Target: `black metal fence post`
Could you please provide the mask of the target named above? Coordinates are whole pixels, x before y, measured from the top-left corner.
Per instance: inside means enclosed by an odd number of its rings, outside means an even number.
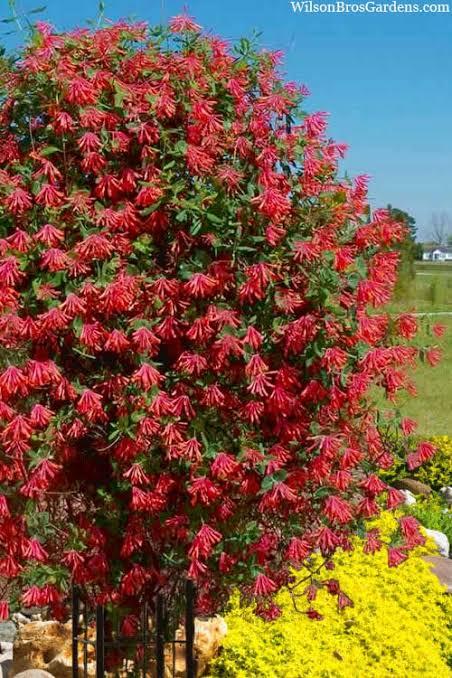
[[[121,617],[119,610],[110,618],[105,607],[101,605],[90,607],[87,600],[75,585],[72,590],[72,678],[87,678],[92,655],[95,655],[96,678],[104,678],[107,658],[112,657],[118,664],[116,671],[129,671],[129,667],[135,676],[163,678],[176,677],[176,648],[181,645],[185,645],[185,678],[196,678],[196,663],[194,655],[196,590],[192,581],[187,581],[184,588],[178,590],[180,597],[168,602],[161,593],[156,596],[154,605],[147,601],[143,602],[140,614],[141,621],[136,633],[132,637],[121,634]],[[185,638],[179,637],[181,605],[183,601],[184,605],[183,623],[185,627]],[[82,667],[79,663],[79,651],[82,647]],[[95,627],[95,637],[92,635]]]
[[[72,678],[78,678],[78,646],[79,624],[79,599],[78,592],[75,586],[72,589]]]
[[[194,584],[192,580],[187,580],[185,590],[186,595],[185,612],[185,625],[186,643],[185,647],[186,665],[186,678],[195,678],[194,642],[195,630],[194,608],[195,590]]]
[[[104,665],[105,653],[104,649],[105,637],[105,610],[103,606],[97,604],[96,611],[96,678],[104,678]]]
[[[157,678],[164,678],[165,669],[164,654],[164,643],[165,639],[164,634],[164,603],[162,595],[158,593],[156,604],[156,658]]]

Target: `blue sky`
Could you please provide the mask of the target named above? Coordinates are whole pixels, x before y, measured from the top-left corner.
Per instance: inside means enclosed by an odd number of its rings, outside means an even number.
[[[305,106],[310,110],[323,110],[330,112],[330,135],[338,141],[345,141],[351,147],[343,167],[350,175],[365,173],[371,175],[370,196],[373,206],[390,203],[413,214],[417,220],[420,235],[426,237],[431,233],[430,221],[432,212],[448,211],[452,217],[452,2],[450,14],[294,14],[287,0],[106,0],[106,13],[109,18],[131,17],[157,23],[181,12],[185,6],[204,27],[229,39],[236,39],[257,29],[263,32],[262,43],[265,47],[284,50],[286,56],[284,68],[288,79],[305,83],[313,93]],[[96,15],[96,0],[17,0],[21,10],[27,10],[46,3],[46,11],[41,15],[61,29],[73,27]],[[9,16],[6,0],[0,0],[0,16]],[[8,44],[19,41],[17,37],[3,38]]]

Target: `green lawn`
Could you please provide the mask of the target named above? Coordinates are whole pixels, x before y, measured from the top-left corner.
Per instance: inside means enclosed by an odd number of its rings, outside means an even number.
[[[452,265],[447,263],[416,262],[416,277],[403,297],[390,304],[389,310],[393,312],[410,311],[431,314],[418,319],[422,328],[416,341],[419,346],[425,337],[425,343],[437,342],[444,351],[443,359],[439,365],[433,368],[428,365],[420,365],[413,375],[419,395],[415,398],[407,397],[400,403],[404,414],[417,420],[419,424],[419,433],[423,435],[452,435]],[[428,324],[439,323],[446,327],[445,334],[440,340],[429,335]],[[444,312],[451,315],[440,315]]]
[[[396,310],[415,310],[419,312],[448,311],[452,311],[452,264],[446,263],[416,262],[416,278],[408,284],[408,289],[404,289],[402,299],[398,299],[390,306]]]
[[[431,367],[427,364],[421,364],[415,371],[413,375],[418,392],[417,398],[406,397],[403,401],[402,410],[405,415],[414,418],[419,424],[418,432],[422,435],[430,436],[435,435],[452,435],[452,316],[436,316],[431,318],[431,321],[438,322],[446,326],[446,333],[440,340],[434,339],[442,346],[444,353],[443,360],[435,367]],[[424,326],[426,321],[422,321],[423,328],[419,335],[419,341],[425,336],[431,342],[432,338],[426,336],[427,332]]]
[[[431,272],[437,274],[445,274],[452,275],[452,262],[438,262],[420,261],[415,262],[415,267],[418,272]]]

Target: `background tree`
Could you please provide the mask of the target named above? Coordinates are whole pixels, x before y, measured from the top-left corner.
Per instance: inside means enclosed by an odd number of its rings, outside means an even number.
[[[387,208],[393,219],[401,223],[405,226],[405,236],[402,240],[396,247],[400,254],[397,282],[395,290],[395,299],[409,297],[411,288],[416,274],[414,261],[417,259],[422,259],[422,245],[416,242],[416,236],[417,230],[415,218],[406,211],[393,207],[389,203]]]
[[[437,213],[433,213],[431,219],[431,238],[436,246],[444,246],[447,244],[448,238],[452,233],[452,218],[449,213],[444,211]]]

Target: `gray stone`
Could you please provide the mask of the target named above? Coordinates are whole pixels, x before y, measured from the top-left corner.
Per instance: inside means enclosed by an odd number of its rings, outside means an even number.
[[[48,611],[48,607],[41,607],[33,606],[31,607],[24,608],[26,607],[24,607],[20,609],[20,613],[25,616],[30,618],[31,619],[34,615],[39,614],[45,617]]]
[[[31,669],[15,674],[14,678],[54,678],[52,674],[44,670],[38,669]]]
[[[404,489],[400,490],[401,493],[404,497],[404,505],[405,505],[409,506],[417,503],[417,501],[413,493],[409,490],[402,490]]]
[[[14,613],[12,616],[12,620],[17,624],[26,624],[30,622],[31,621],[30,617],[26,616],[19,612],[18,613]]]
[[[439,556],[426,556],[424,559],[433,565],[432,571],[438,578],[442,584],[446,587],[447,593],[452,594],[452,559],[446,558]]]
[[[1,678],[10,678],[11,672],[12,663],[12,659],[7,659],[5,660],[1,659],[0,664],[0,674]]]
[[[440,489],[440,493],[442,494],[445,501],[448,506],[452,506],[452,487],[450,486],[445,486]]]
[[[11,621],[6,621],[4,622],[0,622],[0,643],[4,641],[5,642],[13,642],[17,632],[16,625]]]
[[[447,535],[439,531],[425,528],[424,529],[427,536],[433,539],[438,548],[440,555],[445,558],[449,557],[450,544]]]
[[[404,490],[408,490],[415,495],[429,495],[432,491],[430,487],[424,483],[414,479],[408,478],[404,478],[396,480],[393,484],[395,488]]]

